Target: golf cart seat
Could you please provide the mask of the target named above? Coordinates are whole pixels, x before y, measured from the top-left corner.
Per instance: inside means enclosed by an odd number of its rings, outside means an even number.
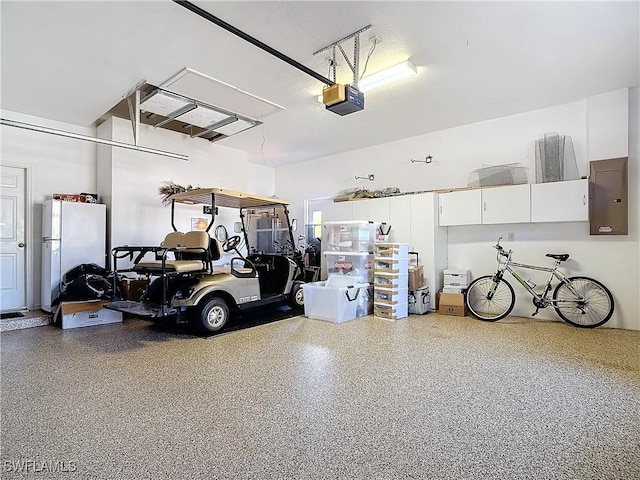
[[[150,261],[141,261],[134,266],[133,270],[139,273],[155,274],[168,273],[191,273],[210,272],[212,268],[212,262],[221,258],[221,248],[218,241],[210,238],[209,234],[204,231],[191,231],[186,233],[178,232],[172,232],[167,235],[161,244],[163,251],[156,255],[156,260]],[[168,252],[173,252],[174,259],[167,258]]]

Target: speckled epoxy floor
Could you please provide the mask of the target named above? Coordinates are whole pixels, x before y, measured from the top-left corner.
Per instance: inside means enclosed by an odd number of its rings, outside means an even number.
[[[340,325],[298,317],[207,339],[158,330],[143,320],[65,331],[49,326],[1,334],[2,478],[190,479],[199,478],[241,479],[416,478],[449,479],[636,479],[640,474],[640,399],[639,332],[608,329],[580,330],[561,323],[511,318],[495,323],[432,314],[391,322],[365,317]]]

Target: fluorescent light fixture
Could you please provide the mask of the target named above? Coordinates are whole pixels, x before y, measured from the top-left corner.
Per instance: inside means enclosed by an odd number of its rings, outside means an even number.
[[[362,92],[366,92],[391,82],[417,74],[417,67],[408,60],[401,63],[366,77],[360,80],[357,87]]]

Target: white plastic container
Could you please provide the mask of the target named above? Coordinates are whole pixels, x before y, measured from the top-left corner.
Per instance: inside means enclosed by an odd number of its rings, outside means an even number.
[[[404,258],[408,257],[408,243],[376,243],[374,246],[374,253],[376,257],[389,258],[387,257]]]
[[[470,270],[445,269],[443,273],[444,273],[444,286],[467,288],[469,284],[470,280]]]
[[[325,238],[325,250],[332,252],[372,252],[374,244],[376,240],[377,231],[380,226],[380,222],[374,222],[354,220],[355,221],[344,221],[324,222]]]
[[[408,288],[399,289],[387,288],[381,288],[376,286],[374,293],[374,302],[377,304],[392,305],[396,305],[408,302]]]
[[[408,317],[408,302],[404,302],[406,303],[391,306],[377,303],[374,303],[374,317],[387,320],[396,320]]]
[[[374,279],[374,287],[391,288],[395,288],[399,289],[404,288],[408,288],[408,273],[397,274],[385,273],[380,273],[376,272]]]
[[[374,273],[373,266],[373,255],[367,252],[357,253],[323,252],[326,258],[327,276],[338,274],[357,278],[359,283],[368,283],[373,282]]]
[[[383,258],[375,257],[374,260],[374,266],[376,273],[404,274],[408,273],[408,258]]]
[[[430,312],[430,292],[429,287],[430,286],[426,285],[421,288],[415,291],[409,293],[408,306],[408,313],[421,315]]]
[[[335,279],[330,278],[324,282],[307,283],[302,285],[304,296],[304,308],[305,314],[308,318],[328,321],[336,323],[342,323],[356,318],[356,313],[359,301],[362,301],[361,296],[366,303],[366,291],[369,286],[367,283],[351,283],[350,285],[340,286],[349,278]]]

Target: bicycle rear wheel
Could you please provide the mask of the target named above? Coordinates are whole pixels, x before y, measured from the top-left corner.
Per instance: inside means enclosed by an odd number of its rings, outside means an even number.
[[[486,276],[480,277],[472,282],[467,291],[466,300],[467,307],[472,316],[480,320],[493,322],[501,319],[507,316],[512,310],[515,304],[515,294],[511,285],[506,280],[501,279],[496,282],[491,274]]]
[[[566,283],[560,283],[556,288],[553,295],[554,308],[559,316],[568,323],[577,327],[590,328],[600,326],[610,319],[614,310],[614,300],[610,291],[602,283],[587,277],[569,277]]]

